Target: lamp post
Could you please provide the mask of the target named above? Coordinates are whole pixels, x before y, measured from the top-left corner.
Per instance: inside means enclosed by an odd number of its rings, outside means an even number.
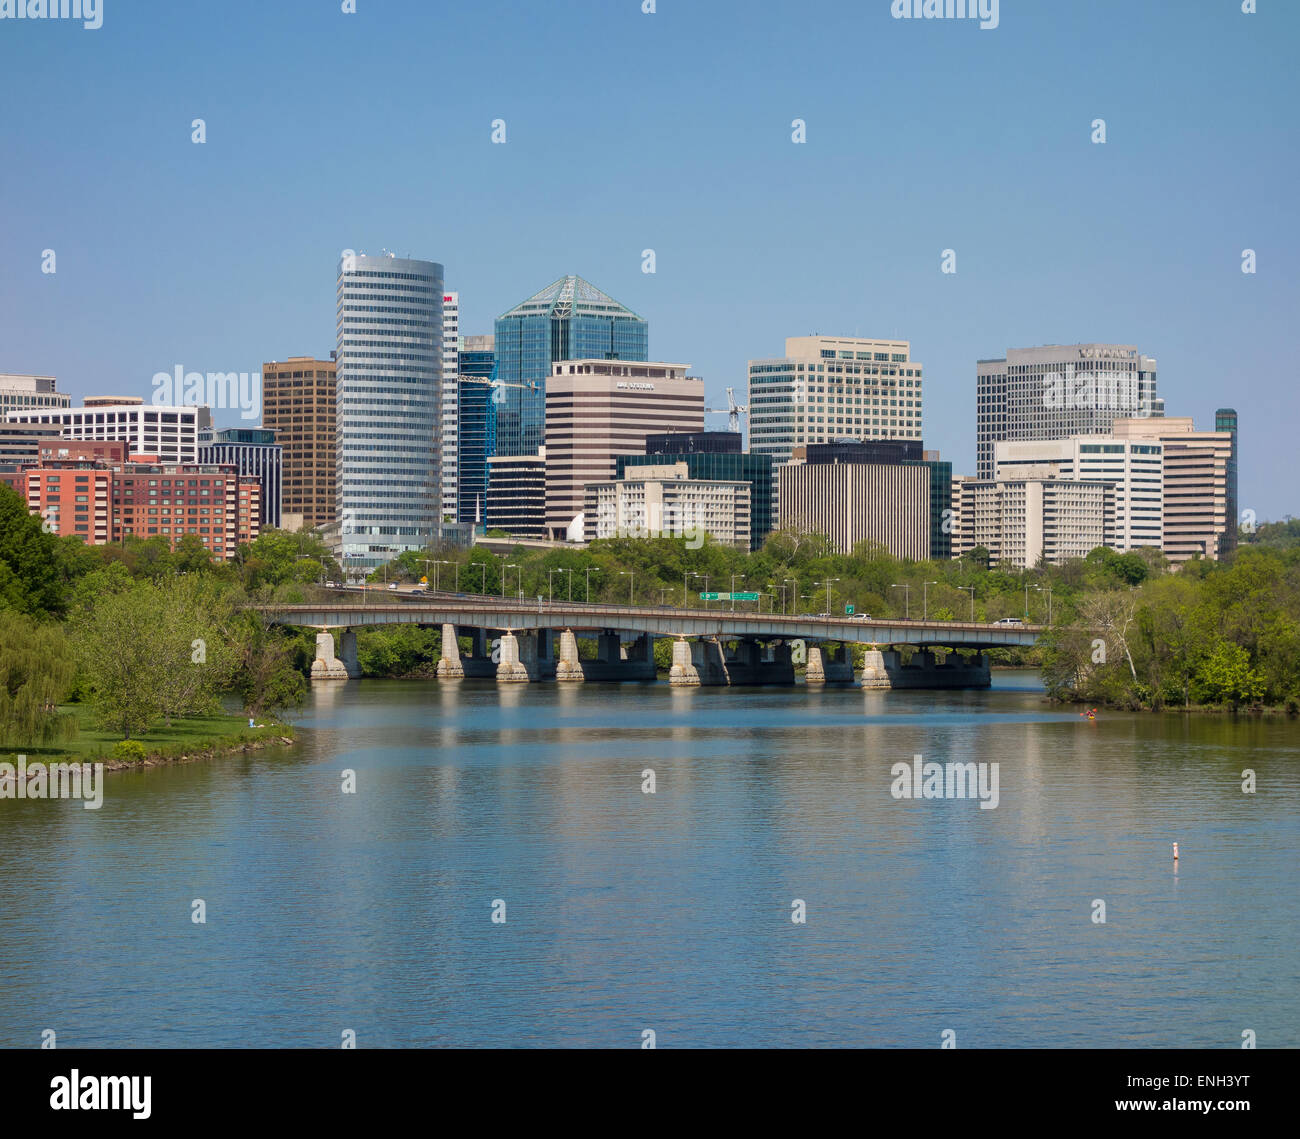
[[[634,580],[634,571],[619,571],[619,576],[629,576],[629,607],[633,606]]]
[[[830,617],[833,609],[831,583],[842,580],[838,578],[828,578],[826,581],[827,601],[826,618]]]
[[[958,586],[957,588],[970,593],[970,602],[971,608],[970,619],[970,623],[974,624],[974,600],[975,586]]]
[[[586,578],[586,600],[589,605],[590,603],[590,573],[593,572],[593,568],[595,572],[601,572],[600,567],[589,567],[585,570]]]
[[[895,584],[890,586],[891,589],[896,588],[903,588],[905,591],[905,619],[910,621],[910,584]]]
[[[1033,587],[1036,591],[1047,593],[1048,603],[1048,615],[1047,622],[1050,627],[1052,622],[1051,617],[1051,604],[1052,591],[1051,587],[1037,585]],[[1028,608],[1026,605],[1026,618],[1028,618]]]
[[[481,571],[481,583],[480,594],[485,597],[486,562],[478,563],[478,567]]]
[[[548,603],[553,603],[553,574],[558,571],[553,568],[548,570]],[[563,572],[561,569],[559,572]]]
[[[503,567],[502,582],[502,600],[506,599],[508,571],[511,568],[520,569],[519,564],[507,564]],[[522,584],[520,579],[519,584],[520,593],[522,597]],[[518,576],[521,578],[521,572]]]
[[[702,575],[692,571],[687,571],[684,575],[683,600],[683,608],[689,608],[688,601],[688,581],[690,577],[700,578]]]
[[[434,560],[435,570],[435,592],[439,592],[439,571],[437,567],[443,564],[455,564],[450,561],[442,559]]]
[[[1024,614],[1025,621],[1028,622],[1029,618],[1029,611],[1028,594],[1030,587],[1029,583],[1027,581],[1025,585]]]
[[[743,581],[747,575],[741,574],[733,574],[731,577],[731,608],[734,613],[735,609],[735,584],[738,577]]]
[[[928,584],[939,584],[938,581],[923,582],[923,620],[928,620]]]
[[[791,593],[790,602],[792,607],[793,600],[797,599],[798,589],[798,583],[797,579],[790,579],[788,578],[783,580],[782,590],[783,596],[783,615],[788,613],[787,607],[786,588],[788,584],[793,583],[795,588]]]

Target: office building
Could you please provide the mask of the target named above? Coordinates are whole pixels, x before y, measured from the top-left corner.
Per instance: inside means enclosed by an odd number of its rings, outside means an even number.
[[[973,476],[964,475],[952,477],[948,521],[951,546],[950,557],[959,558],[969,553],[975,548],[974,531],[974,489],[979,480]]]
[[[455,522],[458,516],[458,490],[459,385],[457,381],[460,343],[459,324],[459,292],[448,291],[443,294],[443,330],[441,448],[440,455],[441,477],[441,511],[444,518]]]
[[[316,529],[334,522],[336,515],[337,447],[336,426],[336,362],[302,356],[263,364],[263,428],[273,431],[282,452],[282,483],[279,526],[289,530]]]
[[[441,441],[444,283],[442,265],[428,261],[361,254],[345,258],[339,268],[337,294],[337,507],[340,525],[328,532],[332,549],[350,574],[369,573],[406,550],[421,550],[437,537],[441,521]]]
[[[1163,447],[1163,548],[1172,565],[1180,565],[1195,556],[1216,560],[1236,548],[1236,467],[1238,463],[1236,413],[1230,409],[1220,409],[1216,414],[1216,431],[1196,431],[1191,417],[1166,417],[1115,419],[1112,432],[1116,438],[1150,441]]]
[[[0,420],[10,412],[46,409],[63,409],[71,406],[71,396],[56,391],[55,377],[0,373]]]
[[[673,462],[684,464],[689,478],[701,481],[746,482],[749,486],[749,538],[751,550],[759,550],[774,525],[772,497],[773,475],[771,456],[741,452],[741,437],[739,433],[711,431],[656,434],[646,437],[646,454],[617,456],[615,470],[615,479],[642,473],[641,468]]]
[[[262,527],[280,527],[282,502],[282,448],[276,441],[275,432],[266,429],[232,428],[220,430],[206,429],[199,433],[198,463],[202,464],[233,465],[240,476],[257,480],[260,486],[260,523]]]
[[[487,457],[495,453],[496,405],[493,400],[494,390],[491,383],[495,367],[494,335],[472,335],[462,337],[458,360],[458,397],[457,518],[460,523],[482,525],[484,517],[488,481]]]
[[[197,462],[198,430],[212,426],[210,409],[204,406],[170,406],[146,405],[140,397],[97,397],[86,399],[82,408],[42,409],[11,412],[6,416],[9,422],[39,423],[48,428],[48,434],[57,434],[68,439],[123,442],[127,444],[128,456],[139,454],[154,456],[161,462],[182,463]]]
[[[688,463],[678,456],[659,456],[657,464],[629,466],[623,475],[611,481],[590,484],[586,487],[583,510],[585,539],[680,537],[691,549],[701,547],[706,534],[715,542],[748,550],[751,546],[750,511],[751,483],[741,480],[697,479],[691,475]]]
[[[783,358],[750,360],[748,366],[750,451],[770,455],[775,465],[790,461],[796,448],[843,439],[921,441],[923,434],[923,368],[911,356],[908,341],[815,336],[788,338]]]
[[[1123,554],[1142,547],[1163,549],[1164,473],[1163,445],[1155,440],[1122,439],[1112,435],[1079,435],[1059,440],[1024,442],[1001,441],[995,445],[995,479],[1056,478],[1106,482],[1115,489],[1113,529],[1106,532],[1102,543]]]
[[[545,390],[555,362],[573,360],[599,360],[644,361],[648,359],[648,323],[642,318],[582,278],[571,275],[557,281],[500,316],[495,323],[495,350],[502,401],[497,404],[495,455],[533,454],[544,443]]]
[[[11,423],[0,419],[0,465],[19,465],[26,462],[36,462],[39,441],[50,436],[50,429],[44,425],[29,423]]]
[[[1003,480],[978,480],[971,484],[973,545],[988,549],[991,565],[1008,570],[1034,569],[1041,561],[1057,567],[1074,558],[1082,558],[1097,547],[1105,544],[1106,535],[1114,531],[1115,487],[1108,482],[1059,478],[1039,479],[1016,478]]]
[[[866,457],[873,453],[871,445],[856,453],[840,444],[820,448],[816,445],[798,448],[791,460],[778,466],[778,528],[828,535],[836,552],[849,554],[858,543],[866,541],[882,544],[894,557],[924,560],[930,558],[932,474],[923,461],[877,461]]]
[[[1134,345],[1088,344],[1046,346],[1009,350],[1005,358],[977,361],[977,477],[985,481],[994,478],[994,447],[997,442],[1056,440],[1084,434],[1109,434],[1115,417],[1145,417],[1160,413],[1155,359],[1140,354]]]
[[[687,376],[688,365],[656,362],[632,362],[597,359],[578,359],[555,364],[546,385],[545,444],[547,457],[546,524],[549,535],[560,540],[570,536],[584,507],[586,484],[609,481],[615,476],[617,456],[644,454],[647,436],[675,431],[702,432],[704,427],[704,384],[700,378]]]
[[[490,456],[487,461],[488,475],[485,514],[487,530],[500,530],[514,537],[540,539],[546,535],[546,453],[544,447],[537,455]]]

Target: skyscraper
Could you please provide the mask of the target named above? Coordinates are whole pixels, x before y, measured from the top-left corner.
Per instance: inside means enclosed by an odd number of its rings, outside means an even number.
[[[497,403],[495,455],[534,454],[544,442],[545,384],[555,362],[570,360],[621,360],[644,361],[648,359],[648,322],[580,277],[570,275],[557,281],[500,316],[495,323],[495,346],[501,402]]]
[[[457,382],[459,347],[459,293],[448,290],[443,297],[443,331],[441,421],[441,510],[444,517],[457,518],[458,483],[458,444],[459,424],[458,420],[459,386]]]
[[[335,361],[303,356],[263,364],[263,427],[273,431],[282,449],[283,484],[281,521],[274,524],[293,530],[327,526],[336,520],[336,430],[337,402]]]
[[[1081,434],[1109,434],[1114,420],[1120,417],[1145,417],[1158,413],[1156,362],[1130,345],[1088,344],[1056,345],[1010,350],[1003,359],[977,361],[977,477],[985,481],[994,478],[994,444],[1001,441],[1029,441],[1062,439]]]
[[[348,254],[340,264],[337,289],[337,434],[336,482],[340,529],[333,543],[349,572],[369,572],[405,550],[422,548],[435,538],[441,518],[440,441],[443,346],[443,266],[424,260]]]
[[[458,362],[458,407],[457,474],[458,486],[457,521],[463,523],[480,523],[484,522],[488,485],[488,457],[494,453],[495,431],[495,408],[491,380],[495,365],[494,337],[490,335],[462,336]]]
[[[870,440],[922,440],[922,366],[911,358],[908,341],[814,336],[787,338],[785,357],[749,361],[749,400],[750,450],[771,456],[775,465],[789,461],[795,448],[845,439]]]

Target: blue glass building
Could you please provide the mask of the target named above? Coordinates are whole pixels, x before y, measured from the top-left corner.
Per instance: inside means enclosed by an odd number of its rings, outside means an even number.
[[[535,454],[544,442],[545,383],[554,362],[576,359],[648,360],[648,322],[580,277],[570,275],[557,281],[499,317],[495,323],[496,372],[503,398],[497,405],[495,455]]]
[[[488,478],[487,458],[495,452],[495,406],[492,400],[495,359],[491,336],[462,337],[459,356],[458,451],[458,523],[482,522],[486,517]]]

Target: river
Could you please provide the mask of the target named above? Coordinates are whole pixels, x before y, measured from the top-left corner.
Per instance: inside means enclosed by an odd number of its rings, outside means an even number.
[[[658,1046],[937,1046],[949,1030],[960,1047],[1238,1047],[1248,1029],[1261,1047],[1300,1046],[1300,730],[1293,721],[1101,713],[1094,722],[1044,702],[1034,674],[996,672],[993,690],[948,693],[582,685],[362,681],[314,689],[293,747],[109,777],[100,811],[73,801],[0,801],[0,1046],[36,1047],[51,1028],[60,1047],[337,1046],[348,1029],[360,1046],[640,1046],[650,1030]],[[997,807],[969,799],[894,799],[891,767],[923,760],[998,764]],[[1242,793],[1242,770],[1256,772],[1257,792]]]

